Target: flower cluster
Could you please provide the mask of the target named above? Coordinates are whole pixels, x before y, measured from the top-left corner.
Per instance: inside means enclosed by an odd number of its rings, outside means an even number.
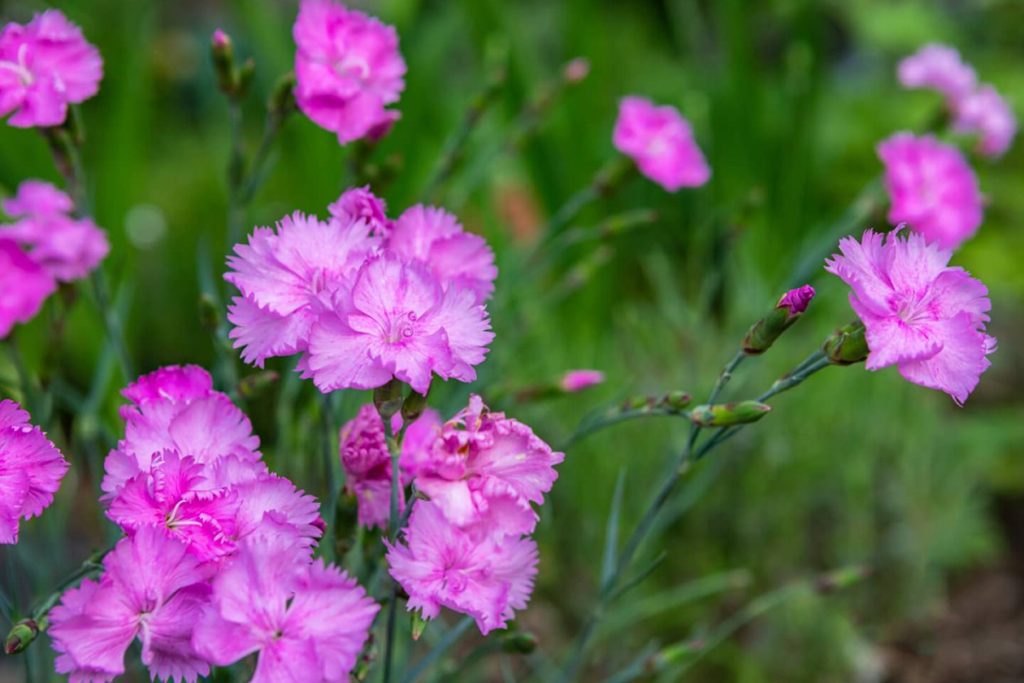
[[[622,99],[613,134],[613,143],[618,150],[633,159],[643,174],[671,193],[683,187],[695,187],[705,184],[710,177],[710,170],[698,145],[695,140],[689,123],[672,106],[656,106],[650,101],[641,97],[631,96]]]
[[[991,157],[999,157],[1008,150],[1016,133],[1017,123],[1014,115],[1007,102],[990,84],[978,84],[974,69],[962,61],[958,52],[950,47],[937,44],[927,44],[916,53],[902,60],[898,66],[898,77],[903,86],[910,88],[930,88],[944,95],[947,106],[954,118],[954,129],[961,133],[979,136],[978,152]]]
[[[261,366],[267,357],[303,354],[299,367],[324,392],[345,388],[372,389],[397,378],[424,395],[434,374],[467,382],[476,378],[474,367],[483,361],[493,336],[484,302],[491,293],[497,272],[492,251],[481,237],[465,232],[454,216],[440,208],[413,206],[393,222],[386,217],[384,204],[365,188],[346,191],[330,208],[332,215],[327,221],[297,213],[280,220],[275,229],[257,227],[246,244],[237,245],[225,278],[240,290],[228,313],[236,346],[242,348],[243,359]]]
[[[0,401],[0,544],[12,544],[18,541],[19,521],[40,515],[45,508],[49,506],[68,468],[68,464],[58,449],[47,438],[40,428],[29,424],[29,415],[13,401]]]
[[[312,549],[323,528],[316,501],[286,479],[267,471],[249,421],[225,394],[213,390],[210,374],[196,366],[164,368],[142,377],[123,392],[130,403],[121,409],[126,434],[107,458],[103,490],[108,515],[127,535],[105,559],[103,577],[67,593],[51,618],[58,670],[84,680],[107,681],[124,672],[124,652],[137,637],[141,642],[143,661],[155,678],[195,681],[211,664],[226,665],[256,651],[261,652],[255,680],[277,681],[288,671],[323,671],[323,680],[342,681],[355,662],[377,607],[353,581],[335,568],[312,562]],[[339,608],[309,620],[309,607],[326,599]],[[239,615],[239,604],[253,612]]]
[[[67,117],[68,105],[82,102],[96,94],[102,77],[103,63],[98,50],[85,40],[80,29],[69,21],[59,10],[49,10],[37,15],[27,24],[7,23],[0,34],[0,117],[13,113],[8,120],[9,125],[17,127],[51,127],[61,125]]]

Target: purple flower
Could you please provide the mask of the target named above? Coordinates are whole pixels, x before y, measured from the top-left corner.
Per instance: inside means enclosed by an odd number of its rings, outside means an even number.
[[[382,237],[386,237],[390,234],[393,222],[386,216],[386,203],[380,198],[373,194],[369,186],[359,188],[352,188],[344,191],[335,202],[328,206],[329,213],[346,224],[356,221],[365,221],[371,235]]]
[[[1009,149],[1017,130],[1017,121],[1007,101],[990,85],[985,84],[958,102],[955,113],[954,128],[959,133],[975,134],[980,136],[978,150],[981,154],[991,157],[1000,157]]]
[[[974,69],[962,61],[959,52],[952,47],[932,43],[924,46],[914,54],[903,59],[898,66],[898,79],[905,88],[926,88],[935,90],[944,95],[950,103],[955,103],[972,92],[977,81]]]
[[[810,285],[803,285],[803,286],[790,290],[783,295],[775,307],[779,309],[786,308],[792,316],[804,313],[816,294],[814,288]]]
[[[14,241],[0,237],[0,292],[4,292],[0,298],[0,339],[8,337],[15,324],[28,322],[38,314],[44,302],[56,289],[57,285],[52,276],[26,254]]]
[[[865,326],[869,353],[865,366],[872,371],[895,364],[908,381],[948,393],[961,406],[977,384],[981,375],[990,364],[986,356],[995,349],[995,339],[985,333],[990,303],[986,287],[962,269],[948,266],[951,252],[929,243],[920,234],[912,233],[904,238],[893,232],[887,237],[868,229],[859,242],[850,236],[840,241],[840,253],[828,260],[826,270],[840,277],[851,287],[850,303]]]
[[[621,100],[618,118],[615,124],[613,142],[618,150],[633,159],[643,174],[672,193],[683,187],[695,187],[705,184],[710,177],[710,170],[695,140],[689,123],[672,106],[656,106],[650,100],[630,95]]]
[[[565,392],[570,393],[575,393],[604,382],[605,377],[603,372],[597,370],[581,369],[568,371],[564,374],[559,383],[559,387]]]
[[[296,87],[295,91],[298,107],[318,125],[337,134],[340,143],[345,144],[364,137],[376,138],[385,134],[399,117],[398,112],[384,108],[396,102],[404,88],[405,63],[398,49],[398,38],[394,28],[358,11],[348,9],[339,3],[328,0],[302,0],[293,33],[297,48],[295,60]]]
[[[82,102],[96,94],[102,75],[103,64],[98,50],[84,39],[80,29],[72,23],[58,10],[49,10],[35,16],[27,25],[8,23],[0,33],[0,117],[14,112],[7,122],[14,127],[49,127],[61,125],[66,118],[68,105]]]

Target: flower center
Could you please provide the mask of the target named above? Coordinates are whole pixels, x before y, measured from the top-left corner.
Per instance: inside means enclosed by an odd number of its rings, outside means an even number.
[[[415,325],[418,318],[416,314],[410,311],[404,314],[399,314],[392,320],[389,332],[386,336],[387,343],[392,344],[397,344],[405,342],[415,334]]]

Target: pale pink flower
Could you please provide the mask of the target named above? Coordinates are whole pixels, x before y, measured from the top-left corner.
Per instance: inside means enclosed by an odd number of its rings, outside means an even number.
[[[916,384],[946,392],[961,406],[976,386],[981,375],[990,364],[986,356],[995,349],[995,339],[985,333],[990,303],[986,287],[962,269],[948,266],[951,252],[929,243],[920,234],[912,233],[904,238],[895,233],[884,236],[868,229],[859,242],[850,236],[840,241],[840,252],[828,260],[826,270],[840,277],[851,287],[850,303],[864,324],[870,352],[866,362],[867,369],[874,370],[896,364],[904,378]]]
[[[1009,149],[1017,130],[1016,118],[1009,104],[991,85],[984,84],[976,90],[958,101],[955,112],[954,129],[958,132],[980,136],[978,150],[981,154],[991,157],[1000,157]]]
[[[427,392],[432,374],[467,382],[476,379],[474,367],[483,361],[493,336],[485,307],[477,303],[471,291],[453,287],[446,290],[423,265],[400,261],[390,253],[368,260],[357,273],[351,290],[339,289],[336,293],[332,312],[320,316],[310,337],[307,373],[323,392],[346,388],[370,389],[381,386],[396,377],[423,395]]]
[[[916,137],[909,133],[898,133],[879,143],[877,151],[885,166],[885,185],[891,201],[888,219],[893,224],[906,223],[930,241],[945,249],[955,249],[976,233],[983,219],[982,197],[975,174],[959,150],[930,136]]]
[[[136,637],[141,641],[142,660],[153,678],[194,682],[209,673],[209,666],[191,647],[191,634],[211,591],[207,582],[213,565],[203,566],[182,543],[151,527],[143,527],[132,536],[120,541],[104,561],[105,572],[99,584],[86,582],[78,589],[65,594],[63,603],[51,612],[49,632],[60,655],[57,660],[57,672],[72,674],[72,680],[108,681],[125,672],[124,654]]]
[[[683,187],[695,187],[705,184],[710,177],[711,172],[700,149],[695,140],[689,123],[672,106],[656,106],[649,100],[635,96],[622,98],[613,136],[613,143],[620,152],[632,158],[641,172],[671,193]]]
[[[410,611],[419,609],[425,619],[437,617],[442,606],[474,617],[482,634],[505,627],[514,616],[514,611],[524,609],[528,603],[537,570],[537,546],[532,540],[515,536],[472,534],[451,524],[439,507],[431,501],[417,501],[403,534],[404,544],[388,544],[387,559],[391,575],[409,595],[407,607]]]
[[[355,221],[362,221],[366,223],[371,234],[375,236],[385,237],[390,233],[393,223],[386,215],[386,203],[380,198],[373,194],[369,186],[358,188],[352,188],[344,191],[337,200],[328,206],[329,213],[346,224]]]
[[[58,449],[48,439],[40,428],[29,423],[29,415],[13,401],[4,400],[0,402],[0,544],[12,544],[18,542],[19,520],[38,516],[52,501],[69,466]]]
[[[245,543],[229,564],[214,577],[211,603],[196,625],[192,639],[195,649],[215,665],[227,666],[253,653],[259,653],[252,683],[279,683],[283,681],[314,681],[345,682],[366,640],[374,618],[379,608],[347,574],[318,560],[310,564],[303,553],[284,543],[268,539]]]
[[[931,43],[924,46],[915,53],[901,60],[898,66],[898,79],[905,88],[928,88],[943,94],[951,105],[968,95],[974,89],[977,79],[973,68],[962,61],[959,52],[954,48],[944,45]]]
[[[605,376],[603,372],[597,370],[583,369],[567,371],[558,383],[562,391],[569,393],[575,393],[600,384],[604,382]]]
[[[384,107],[397,102],[404,87],[405,63],[398,49],[398,37],[394,29],[374,18],[330,0],[302,0],[293,33],[297,48],[295,60],[296,87],[295,92],[298,106],[309,118],[322,127],[336,133],[341,145],[366,136],[376,138],[386,133],[400,114]]]
[[[779,309],[786,308],[791,316],[804,313],[816,294],[814,288],[808,284],[788,291],[781,297],[776,306]]]
[[[2,237],[0,231],[0,339],[8,337],[15,324],[28,322],[37,315],[46,299],[56,290],[57,284],[51,275],[25,253],[16,242]]]
[[[103,63],[98,50],[85,40],[79,27],[73,24],[58,10],[49,10],[35,16],[27,25],[8,23],[0,33],[0,117],[14,112],[7,122],[15,127],[48,127],[61,125],[66,118],[68,105],[82,102],[96,94],[102,77]]]
[[[245,361],[262,367],[267,357],[292,355],[306,350],[311,330],[319,315],[330,307],[333,294],[367,258],[376,243],[369,236],[370,226],[363,218],[333,219],[327,222],[297,212],[278,221],[276,229],[256,228],[246,244],[235,245],[235,255],[228,258],[229,271],[224,278],[238,288],[242,296],[235,298],[227,316],[235,327],[230,334]]]
[[[387,242],[387,248],[407,261],[417,261],[427,266],[446,288],[454,286],[469,290],[474,294],[478,303],[486,301],[494,290],[494,281],[497,275],[493,252],[481,236],[465,231],[455,216],[441,208],[417,205],[406,210],[397,220]]]

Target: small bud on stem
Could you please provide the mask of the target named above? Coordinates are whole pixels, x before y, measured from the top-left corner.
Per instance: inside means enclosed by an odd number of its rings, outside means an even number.
[[[403,384],[400,380],[394,378],[387,383],[375,389],[373,395],[373,401],[376,408],[381,417],[386,421],[400,411],[403,403],[403,398],[402,394]]]
[[[782,296],[773,311],[752,326],[743,340],[743,352],[749,355],[756,355],[765,352],[806,310],[815,293],[813,287],[809,285],[804,286],[791,290]]]
[[[420,394],[411,390],[401,405],[401,414],[404,421],[408,424],[418,419],[423,413],[427,405],[429,394],[429,386],[426,394]]]
[[[5,642],[5,653],[8,655],[18,654],[24,650],[36,639],[39,634],[41,629],[34,619],[29,618],[16,622],[9,632]]]
[[[849,365],[864,361],[867,357],[869,350],[866,342],[864,325],[858,320],[839,329],[826,339],[821,349],[832,364],[841,365]]]
[[[750,400],[734,403],[695,406],[691,411],[690,420],[701,427],[723,427],[756,422],[765,416],[772,408],[768,405],[757,401]]]

